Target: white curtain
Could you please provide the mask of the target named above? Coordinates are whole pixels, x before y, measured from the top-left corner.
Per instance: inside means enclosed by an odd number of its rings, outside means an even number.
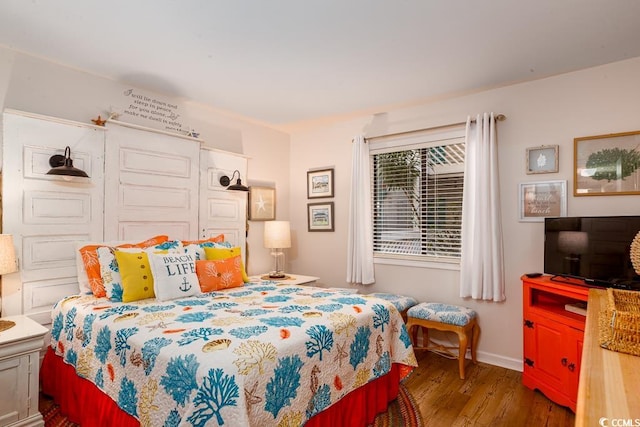
[[[466,125],[466,147],[462,223],[462,245],[460,283],[460,296],[484,300],[501,301],[505,300],[503,261],[503,249],[500,206],[496,124],[493,114],[485,113],[477,116],[474,123],[469,116]]]
[[[346,281],[351,284],[368,285],[375,283],[373,257],[373,249],[371,191],[369,148],[363,136],[359,135],[352,140],[352,165],[351,188],[349,208],[348,239],[347,266],[347,276]]]

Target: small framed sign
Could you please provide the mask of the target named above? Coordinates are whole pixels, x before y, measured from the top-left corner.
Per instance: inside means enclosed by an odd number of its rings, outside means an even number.
[[[524,222],[537,222],[544,221],[544,217],[563,217],[567,215],[567,180],[559,180],[557,181],[548,181],[521,183],[519,186],[519,221]]]
[[[548,146],[544,146],[528,148],[526,150],[527,155],[526,156],[527,174],[553,173],[558,172],[558,155],[559,145],[550,145]]]
[[[307,171],[307,182],[308,186],[307,191],[307,196],[309,199],[314,198],[325,198],[334,196],[333,173],[333,169],[326,169],[322,170]]]

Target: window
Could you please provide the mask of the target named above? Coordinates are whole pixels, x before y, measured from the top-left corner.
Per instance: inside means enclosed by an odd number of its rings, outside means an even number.
[[[380,143],[374,142],[370,148],[372,165],[373,200],[374,254],[378,257],[395,258],[424,261],[443,261],[458,262],[461,251],[461,232],[465,145],[459,130],[451,134],[414,136],[400,140],[389,139]]]

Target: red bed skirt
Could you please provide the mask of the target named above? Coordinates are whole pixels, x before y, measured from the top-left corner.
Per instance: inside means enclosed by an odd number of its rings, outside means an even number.
[[[113,425],[125,427],[132,426],[139,426],[139,421],[134,417],[121,410],[114,401],[88,380],[78,377],[73,366],[67,364],[49,348],[44,358],[40,373],[40,380],[43,393],[54,398],[55,402],[60,405],[61,411],[71,421],[86,427]],[[385,411],[389,403],[397,397],[400,379],[406,375],[411,368],[394,364],[390,373],[371,382],[349,394],[326,410],[311,418],[304,426],[309,427],[331,426],[344,427],[365,426],[373,422],[376,415]]]

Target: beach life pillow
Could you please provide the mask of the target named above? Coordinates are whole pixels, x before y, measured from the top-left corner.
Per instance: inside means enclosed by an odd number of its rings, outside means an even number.
[[[169,253],[165,254],[155,253],[150,253],[149,257],[154,283],[154,291],[157,299],[163,301],[170,300],[200,294],[201,292],[196,271],[196,257],[194,253],[190,252],[182,253]]]
[[[243,286],[244,282],[242,276],[242,261],[240,256],[237,255],[226,259],[218,260],[200,260],[196,261],[196,269],[201,291],[205,293],[231,288]]]
[[[120,273],[122,285],[122,302],[130,302],[154,297],[154,281],[147,253],[143,251],[135,252],[128,252],[120,250],[115,250],[114,254]]]
[[[97,248],[97,250],[102,280],[106,295],[110,300],[118,302],[122,301],[122,294],[123,290],[121,277],[118,264],[114,254],[116,248],[107,246]],[[183,250],[181,241],[167,241],[157,245],[144,248],[128,248],[122,247],[117,249],[124,252],[138,252],[143,251],[148,252],[165,253]]]
[[[99,243],[90,243],[84,242],[83,246],[78,249],[80,256],[82,262],[77,265],[79,287],[81,292],[89,288],[95,297],[105,297],[106,293],[100,270],[100,265],[97,253],[98,248],[104,246],[109,246],[119,248],[134,247],[143,248],[160,244],[168,240],[168,236],[164,235],[160,235],[138,243],[132,243],[120,242],[115,244]]]
[[[204,247],[206,259],[211,260],[221,260],[229,258],[240,255],[241,256],[241,247],[223,248],[214,248]],[[248,277],[243,263],[241,263],[241,271],[243,280],[246,284],[250,281]]]

